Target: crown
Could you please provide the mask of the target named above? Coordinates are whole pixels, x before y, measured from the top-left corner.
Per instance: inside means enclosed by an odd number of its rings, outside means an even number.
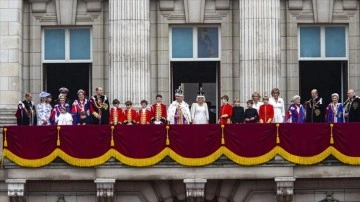
[[[179,88],[175,90],[175,96],[183,96],[183,89],[182,91],[181,86],[179,86]]]
[[[197,93],[197,97],[204,97],[205,96],[205,92],[201,89],[203,88],[201,86],[199,90]]]

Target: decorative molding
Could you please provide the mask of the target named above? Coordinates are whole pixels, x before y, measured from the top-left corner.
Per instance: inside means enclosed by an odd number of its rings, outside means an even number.
[[[216,10],[229,10],[230,8],[230,0],[215,0],[215,6]]]
[[[8,187],[8,195],[10,202],[16,201],[17,202],[21,202],[25,201],[24,193],[25,187],[26,179],[6,179],[5,181]]]
[[[276,177],[275,180],[277,188],[277,201],[280,202],[289,202],[293,201],[293,196],[294,192],[293,191],[294,187],[294,183],[296,179],[293,177]]]
[[[328,1],[320,0],[312,0],[313,9],[314,15],[314,22],[317,23],[331,23],[332,21],[333,12],[334,0],[326,0]]]
[[[76,21],[76,17],[77,7],[78,0],[66,0],[68,1],[60,0],[55,0],[56,4],[57,21],[58,25],[75,25]]]
[[[102,9],[102,4],[103,0],[84,0],[87,4],[87,11],[90,12],[100,12]]]
[[[114,195],[114,185],[116,180],[114,179],[106,179],[100,178],[93,181],[96,183],[97,191],[97,198],[100,199],[105,199],[107,198],[112,199]]]
[[[288,8],[291,10],[302,10],[303,8],[303,0],[289,0],[288,3]]]
[[[192,198],[196,198],[196,201],[201,202],[199,201],[204,201],[205,191],[205,184],[207,183],[207,179],[202,179],[196,178],[198,179],[184,179],[184,181],[186,188],[186,196],[190,202]]]
[[[31,4],[31,8],[33,13],[39,13],[43,12],[42,13],[46,12],[46,5],[49,0],[29,0],[29,1]]]
[[[186,20],[186,23],[202,23],[204,22],[205,6],[205,0],[184,0],[184,4]]]
[[[343,9],[346,10],[356,10],[357,8],[357,0],[343,0]]]
[[[159,7],[160,11],[172,11],[174,10],[174,6],[175,2],[174,0],[159,0]]]

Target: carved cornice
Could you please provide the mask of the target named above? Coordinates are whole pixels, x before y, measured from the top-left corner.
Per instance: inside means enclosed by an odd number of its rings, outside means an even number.
[[[29,1],[31,4],[31,8],[33,13],[37,13],[46,12],[46,5],[49,0],[29,0]]]
[[[323,4],[324,2],[321,0],[311,0],[312,9],[304,9],[303,4],[306,3],[302,0],[288,0],[288,11],[291,16],[295,18],[295,20],[300,22],[319,23],[345,22],[352,20],[352,17],[358,12],[357,8],[357,4],[356,0],[343,0],[343,9],[334,9],[334,0],[330,0],[327,4]],[[328,7],[324,10],[327,12],[323,12],[324,8],[324,5]]]
[[[287,201],[285,202],[291,201],[293,200],[293,196],[294,192],[293,191],[294,187],[294,183],[296,179],[293,177],[276,177],[275,179],[277,190],[277,201],[280,202]]]

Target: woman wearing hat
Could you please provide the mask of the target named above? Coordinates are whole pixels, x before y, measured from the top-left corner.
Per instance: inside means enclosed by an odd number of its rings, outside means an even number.
[[[205,95],[201,87],[200,90],[198,93],[196,100],[197,102],[192,104],[191,109],[191,114],[192,124],[208,124],[209,122],[209,113],[207,104],[205,101]]]
[[[50,117],[52,109],[51,105],[48,103],[47,102],[47,98],[50,94],[46,92],[42,92],[39,94],[40,100],[40,105],[39,103],[36,107],[37,115],[37,125],[42,126],[50,125]]]
[[[302,104],[300,103],[300,99],[301,99],[299,95],[295,95],[292,100],[292,104],[289,107],[287,114],[287,121],[290,123],[305,123],[306,117],[306,111]]]
[[[78,99],[73,102],[72,106],[71,113],[73,117],[74,125],[79,125],[79,124],[83,125],[89,122],[89,117],[90,113],[89,109],[90,109],[89,101],[85,98],[86,94],[84,90],[81,89],[77,91]]]
[[[332,103],[329,104],[326,109],[326,113],[325,117],[327,122],[330,123],[343,123],[345,122],[344,115],[344,109],[343,104],[338,102],[339,98],[339,95],[336,93],[334,93],[331,95]]]

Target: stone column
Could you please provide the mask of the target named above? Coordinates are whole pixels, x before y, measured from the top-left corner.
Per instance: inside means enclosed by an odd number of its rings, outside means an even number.
[[[241,102],[246,102],[246,100],[251,98],[251,94],[256,91],[263,95],[265,93],[270,96],[271,89],[279,86],[280,70],[280,0],[239,0],[240,24],[240,96]]]
[[[23,99],[22,84],[22,76],[23,74],[22,69],[23,63],[22,59],[23,45],[22,41],[23,37],[22,29],[23,0],[0,0],[0,31],[1,29],[0,38],[0,92],[0,125],[14,123],[14,114],[19,100]]]
[[[187,202],[203,202],[205,198],[205,185],[207,181],[206,179],[184,179],[184,181],[186,188],[186,192]]]
[[[293,201],[293,197],[294,181],[297,180],[293,177],[276,177],[275,180],[277,187],[277,197],[276,197],[278,202],[291,202]]]
[[[150,96],[150,77],[149,60],[150,52],[149,41],[150,39],[149,0],[109,0],[110,24],[109,42],[110,68],[109,84],[110,90],[110,99],[116,98],[119,99],[122,104],[127,100],[133,101],[135,105],[140,105],[140,101],[143,99],[149,100]]]
[[[10,202],[14,201],[19,202],[24,202],[26,201],[24,195],[24,191],[25,187],[26,179],[8,179],[5,181],[8,186],[8,195]]]
[[[96,183],[97,191],[97,196],[98,202],[113,202],[114,200],[114,189],[115,179],[96,179],[94,182]]]

